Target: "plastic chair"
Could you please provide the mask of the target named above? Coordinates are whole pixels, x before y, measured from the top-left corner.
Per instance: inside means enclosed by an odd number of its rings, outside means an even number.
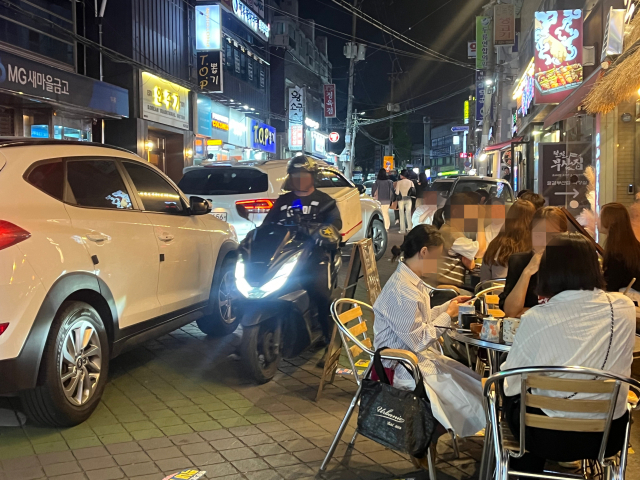
[[[491,376],[484,385],[485,406],[490,434],[487,432],[481,472],[488,472],[492,447],[496,463],[495,480],[508,480],[511,474],[520,478],[575,479],[575,475],[565,474],[557,472],[545,472],[543,476],[512,470],[509,465],[511,457],[521,458],[526,453],[525,430],[530,427],[559,431],[590,432],[602,432],[603,436],[596,464],[604,471],[606,479],[624,480],[627,460],[631,420],[625,431],[624,447],[617,457],[605,458],[605,451],[621,384],[627,384],[632,389],[640,393],[640,382],[623,376],[595,369],[579,367],[530,367],[504,371]],[[520,431],[519,438],[515,438],[505,420],[501,418],[498,412],[497,384],[502,385],[503,379],[520,375],[521,406],[520,413]],[[556,417],[527,413],[526,406],[566,412],[593,413],[601,414],[603,418],[593,419],[581,419]],[[533,388],[545,391],[591,393],[607,395],[605,400],[589,400],[552,397],[528,392]],[[551,375],[561,373],[590,378],[561,378]],[[637,406],[628,400],[626,404],[630,420],[632,411]],[[589,478],[585,472],[580,478]],[[629,400],[635,396],[629,395]],[[583,467],[588,462],[583,461]]]
[[[360,398],[362,387],[362,379],[367,378],[372,368],[375,352],[372,348],[371,341],[366,335],[367,327],[364,317],[365,312],[374,313],[371,306],[358,300],[342,298],[334,301],[331,307],[331,315],[337,326],[353,371],[358,387],[321,466],[319,471],[324,471],[332,457]],[[414,353],[406,350],[392,349],[386,349],[381,352],[381,359],[396,361],[407,367],[413,373],[414,381],[418,382],[418,358]],[[354,357],[366,353],[369,358],[369,365],[361,376],[357,374]],[[430,480],[436,480],[435,467],[432,460],[430,447],[427,452],[428,468]],[[357,429],[349,445],[354,446],[357,435]],[[343,312],[344,305],[352,308]],[[352,326],[348,326],[351,322],[355,322]]]

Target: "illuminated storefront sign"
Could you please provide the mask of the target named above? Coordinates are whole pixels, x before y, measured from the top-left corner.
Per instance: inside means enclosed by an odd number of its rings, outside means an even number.
[[[248,134],[250,139],[248,143],[251,148],[257,149],[274,154],[276,153],[276,129],[273,127],[265,124],[255,119],[248,119],[249,125],[249,130]]]
[[[482,122],[484,118],[485,102],[485,91],[486,87],[485,82],[485,72],[479,69],[476,73],[476,92],[477,96],[476,101],[476,122]]]
[[[196,50],[202,51],[207,50],[219,50],[221,47],[221,34],[220,5],[207,5],[205,6],[195,6],[196,45]]]
[[[196,133],[203,136],[210,137],[212,134],[212,126],[211,122],[212,114],[212,104],[211,99],[202,95],[198,95],[196,104],[197,110],[197,122]]]
[[[583,23],[582,10],[566,10],[539,12],[535,12],[535,104],[553,104],[562,102],[583,80],[582,56],[583,30]]]
[[[467,99],[464,103],[464,115],[463,113],[464,124],[468,124],[469,122],[469,113],[470,105],[468,100]]]
[[[476,17],[476,41],[477,45],[476,68],[480,70],[483,69],[488,68],[490,54],[493,47],[491,21],[492,23],[492,18],[487,16]]]
[[[185,88],[156,76],[147,72],[142,72],[141,93],[143,108],[143,118],[149,120],[183,129],[189,129],[189,90]]]
[[[246,139],[247,134],[246,115],[234,109],[229,109],[229,130],[228,143],[229,143],[238,147],[248,147],[247,137]]]
[[[303,144],[303,131],[305,103],[304,90],[302,87],[290,87],[288,94],[288,141],[289,149],[293,151],[298,151],[302,150]]]
[[[213,128],[218,130],[229,131],[229,118],[223,115],[218,114],[216,113],[212,113],[212,126]]]
[[[532,59],[529,64],[523,75],[519,81],[513,94],[513,98],[517,103],[517,115],[521,118],[527,115],[528,113],[534,98],[535,91],[534,68],[535,70],[534,59]]]
[[[248,7],[240,0],[233,0],[233,11],[237,17],[241,19],[248,27],[265,40],[269,40],[270,30],[270,26],[263,21]]]

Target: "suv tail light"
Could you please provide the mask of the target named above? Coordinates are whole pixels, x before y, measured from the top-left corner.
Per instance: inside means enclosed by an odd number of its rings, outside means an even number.
[[[243,206],[249,214],[253,214],[264,213],[268,213],[273,206],[274,202],[269,199],[252,199],[248,200],[244,200],[236,201],[236,206]]]
[[[25,230],[11,223],[6,221],[0,220],[0,250],[4,249],[21,242],[29,238],[31,234]]]
[[[9,325],[9,323],[1,323],[0,326],[0,335],[1,335],[8,329]]]

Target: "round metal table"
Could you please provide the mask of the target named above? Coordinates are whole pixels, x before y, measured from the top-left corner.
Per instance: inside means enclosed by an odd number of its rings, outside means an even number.
[[[499,371],[499,353],[508,352],[510,351],[511,346],[509,345],[487,341],[474,337],[472,333],[460,332],[453,330],[448,330],[449,336],[454,340],[464,344],[468,347],[470,346],[474,346],[486,349],[488,353],[490,373],[492,375]],[[470,365],[470,369],[474,369],[474,367]]]

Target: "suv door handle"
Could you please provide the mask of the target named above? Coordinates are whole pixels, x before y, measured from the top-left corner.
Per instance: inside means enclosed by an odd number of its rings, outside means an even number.
[[[95,242],[102,242],[110,239],[110,237],[106,235],[102,234],[87,234],[86,237],[89,240]]]
[[[160,235],[158,235],[158,239],[163,242],[169,242],[173,240],[174,238],[174,236],[169,234],[164,233]]]

